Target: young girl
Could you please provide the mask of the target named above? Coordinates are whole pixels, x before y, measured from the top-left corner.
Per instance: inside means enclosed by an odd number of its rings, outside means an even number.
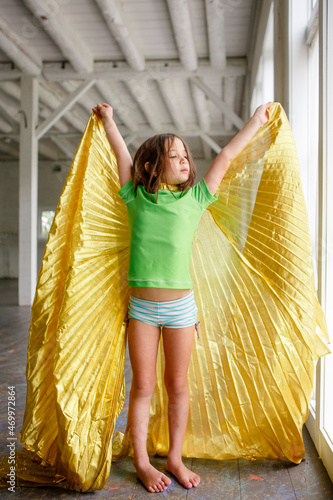
[[[200,481],[199,476],[185,467],[182,461],[182,449],[189,409],[189,396],[187,374],[193,344],[197,310],[189,270],[192,240],[203,211],[217,199],[216,192],[232,160],[237,157],[259,129],[268,119],[267,111],[271,103],[261,105],[243,128],[217,156],[205,176],[198,184],[194,185],[196,172],[188,147],[180,137],[172,134],[161,134],[148,139],[138,150],[133,161],[113,119],[113,111],[111,105],[99,103],[92,111],[102,119],[107,136],[117,158],[121,188],[119,192],[127,207],[130,230],[130,260],[128,277],[130,289],[130,298],[128,310],[128,345],[133,374],[129,406],[128,420],[134,451],[134,463],[138,476],[150,492],[164,491],[171,482],[169,478],[150,465],[146,446],[151,399],[156,380],[156,362],[161,326],[163,327],[163,342],[165,358],[165,384],[168,394],[169,448],[166,469],[174,475],[185,488],[196,487]]]

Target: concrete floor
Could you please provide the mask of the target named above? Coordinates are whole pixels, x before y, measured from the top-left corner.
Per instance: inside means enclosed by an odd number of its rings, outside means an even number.
[[[176,499],[211,500],[260,500],[265,499],[284,500],[333,499],[333,486],[305,427],[304,438],[307,459],[297,466],[286,462],[260,460],[251,462],[241,459],[218,461],[198,459],[184,459],[185,464],[201,476],[201,483],[196,489],[186,490],[171,476],[172,482],[167,491],[157,494],[159,498],[163,497]],[[7,386],[16,385],[17,430],[21,429],[24,411],[26,387],[25,371],[30,315],[30,307],[17,307],[17,280],[0,280],[0,358],[1,362],[0,395],[0,457],[7,455],[6,442],[7,433],[6,422],[7,410],[6,406]],[[4,488],[0,488],[0,499],[10,497],[25,499],[38,499],[79,498],[96,499],[112,498],[120,500],[152,498],[152,494],[148,493],[136,476],[131,457],[122,462],[113,464],[109,478],[103,490],[82,494],[57,488],[16,488],[15,494]],[[126,404],[116,424],[116,430],[123,430],[126,424]],[[165,472],[165,458],[151,457],[154,466]],[[125,376],[128,390],[131,373],[129,361],[127,361]]]

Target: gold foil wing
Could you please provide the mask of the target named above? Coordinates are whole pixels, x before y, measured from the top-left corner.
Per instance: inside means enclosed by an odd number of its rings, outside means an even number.
[[[36,294],[32,308],[27,365],[27,398],[21,440],[27,449],[17,453],[17,485],[58,484],[62,487],[82,491],[101,489],[110,473],[112,453],[112,437],[115,421],[122,407],[124,396],[124,371],[126,326],[124,322],[128,301],[127,274],[129,255],[129,235],[126,208],[118,193],[120,188],[116,160],[107,141],[102,123],[93,115],[85,131],[64,186],[47,243],[38,279]],[[6,459],[2,460],[0,472],[2,477]]]

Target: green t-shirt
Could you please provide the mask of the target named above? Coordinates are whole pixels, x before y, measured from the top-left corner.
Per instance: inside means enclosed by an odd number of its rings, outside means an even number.
[[[186,192],[159,190],[157,203],[151,200],[144,186],[138,184],[136,194],[134,192],[134,181],[132,179],[118,191],[127,208],[130,232],[130,257],[128,277],[128,286],[166,288],[192,288],[192,282],[189,270],[191,255],[191,248],[195,232],[202,214],[211,203],[217,200],[217,196],[210,193],[204,179]],[[151,198],[155,201],[155,193],[150,193]]]

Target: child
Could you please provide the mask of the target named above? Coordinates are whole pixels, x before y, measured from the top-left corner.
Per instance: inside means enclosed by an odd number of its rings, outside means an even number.
[[[134,463],[138,476],[150,492],[164,491],[171,482],[169,478],[150,465],[146,446],[151,397],[156,383],[156,361],[161,325],[163,329],[163,342],[165,358],[165,384],[168,395],[168,412],[170,445],[166,469],[174,475],[185,488],[196,487],[200,481],[199,476],[186,468],[182,461],[182,447],[188,418],[189,400],[187,374],[193,344],[197,310],[189,270],[192,240],[200,218],[205,208],[218,198],[215,194],[231,162],[239,155],[261,126],[267,122],[270,103],[261,105],[243,128],[217,156],[203,179],[194,187],[196,171],[187,146],[181,138],[172,134],[162,134],[149,139],[139,148],[133,161],[113,119],[113,111],[111,105],[99,103],[93,110],[95,114],[102,118],[106,134],[117,158],[121,188],[119,192],[126,204],[131,232],[129,276],[130,292],[128,334],[129,351],[133,374],[130,396],[128,420],[134,451]]]

